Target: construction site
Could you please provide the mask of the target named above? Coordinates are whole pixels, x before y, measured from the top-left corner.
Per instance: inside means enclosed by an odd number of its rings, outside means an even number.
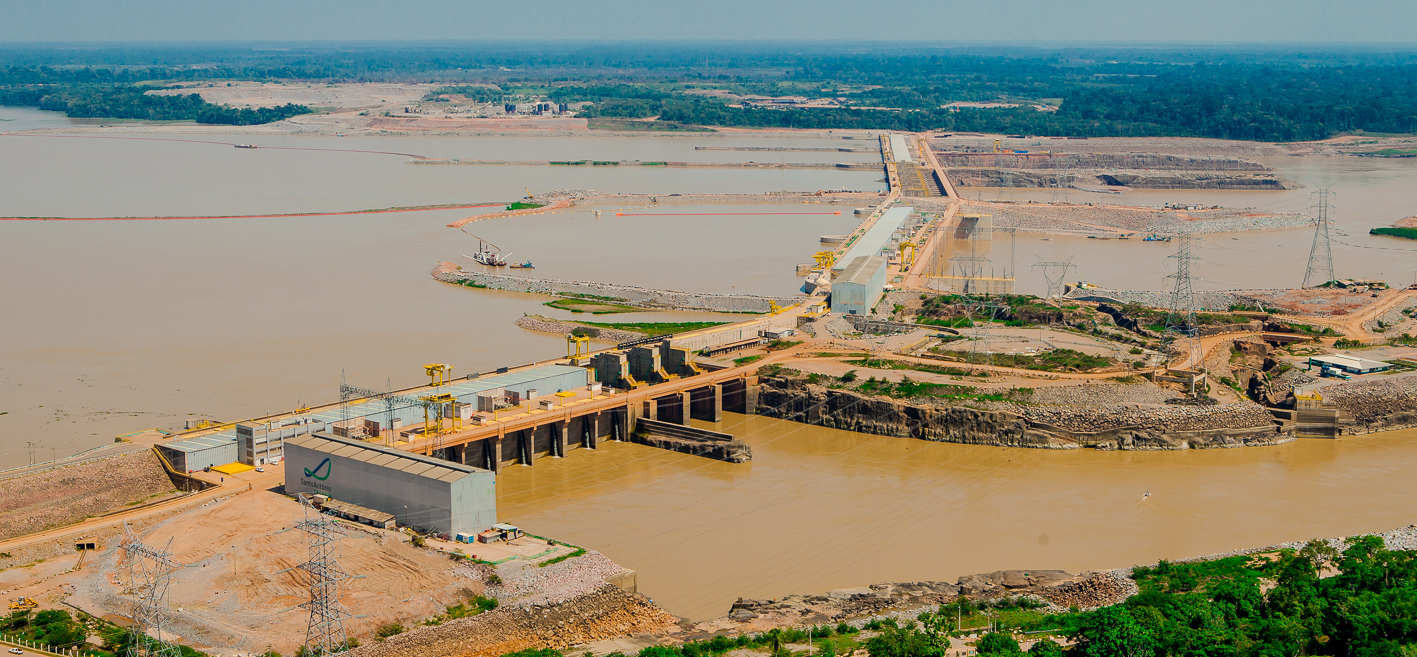
[[[1314,218],[1210,208],[1132,208],[966,201],[955,187],[1291,188],[1264,166],[1245,160],[1012,149],[994,142],[893,133],[876,138],[888,191],[880,195],[840,191],[776,195],[775,202],[829,204],[861,220],[846,235],[825,235],[811,261],[797,266],[802,288],[773,296],[695,293],[506,274],[495,260],[436,265],[435,284],[546,295],[638,309],[687,309],[748,313],[740,320],[664,335],[566,331],[564,355],[472,373],[442,362],[423,364],[424,385],[380,389],[343,381],[327,402],[241,420],[198,422],[177,431],[140,431],[90,454],[0,473],[0,588],[16,612],[43,605],[92,620],[92,639],[50,648],[65,655],[107,644],[118,629],[151,637],[154,654],[174,654],[178,643],[221,654],[378,652],[470,642],[438,654],[497,655],[524,648],[610,647],[631,635],[671,635],[690,626],[639,594],[637,574],[586,546],[533,535],[499,515],[498,476],[552,459],[592,459],[608,443],[633,443],[750,470],[754,450],[742,437],[716,429],[729,413],[923,441],[1053,449],[1172,450],[1283,445],[1302,438],[1330,439],[1417,426],[1417,287],[1335,275],[1326,209]],[[1204,293],[1196,288],[1191,243],[1205,233],[1302,226],[1315,227],[1307,272],[1292,288]],[[1167,291],[1109,289],[1078,281],[1072,259],[1019,262],[1019,232],[1061,233],[1152,242],[1172,268]],[[467,219],[497,221],[577,206],[613,209],[637,198],[594,194],[531,198],[538,207]],[[1018,267],[1042,273],[1047,288],[1041,296],[1017,293]],[[703,201],[665,196],[646,199],[654,205]],[[487,630],[475,640],[449,636],[476,627]]]

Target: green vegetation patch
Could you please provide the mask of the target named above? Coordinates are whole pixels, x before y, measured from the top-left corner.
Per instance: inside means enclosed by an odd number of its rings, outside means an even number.
[[[715,132],[714,130],[704,127],[686,124],[674,121],[647,121],[593,116],[588,119],[588,128],[595,130],[627,131],[670,132]]]
[[[740,366],[747,365],[762,359],[765,356],[761,355],[754,355],[746,356],[734,359],[733,361],[735,365]]]
[[[506,206],[506,211],[512,211],[528,209],[534,209],[544,207],[544,204],[519,201],[510,204]]]
[[[884,379],[869,378],[855,388],[860,392],[904,399],[928,397],[935,398],[989,401],[1025,401],[1031,398],[1033,390],[1025,388],[1010,389],[997,392],[986,392],[972,386],[917,382],[904,375],[899,382],[893,383]]]
[[[1391,236],[1409,239],[1417,239],[1417,228],[1403,227],[1378,227],[1370,230],[1370,234]]]
[[[624,305],[586,299],[557,299],[552,301],[544,303],[545,306],[577,313],[590,313],[596,315],[635,312],[644,312],[645,309]]]
[[[1052,372],[1084,372],[1112,365],[1116,362],[1110,358],[1092,355],[1069,349],[1056,349],[1039,355],[1003,354],[991,354],[987,356],[989,365]],[[973,356],[968,352],[954,351],[949,353],[956,357],[964,359]]]
[[[866,357],[854,360],[842,361],[851,364],[876,369],[921,371],[954,376],[988,376],[987,372],[974,373],[968,370],[941,365],[914,362],[902,360]]]
[[[537,567],[545,567],[571,559],[585,555],[587,552],[585,548],[576,547],[578,548],[570,553],[558,556],[554,558],[539,563]]]
[[[586,326],[644,333],[650,336],[658,336],[675,334],[699,330],[727,324],[729,322],[641,322],[619,323],[575,322]]]
[[[307,106],[291,104],[268,108],[236,108],[209,103],[196,94],[155,95],[146,93],[149,89],[134,85],[69,83],[26,85],[3,85],[0,81],[0,105],[36,107],[41,110],[58,111],[75,118],[127,119],[154,121],[193,121],[200,124],[227,125],[253,125],[270,123],[315,112]],[[0,75],[2,82],[6,76]]]

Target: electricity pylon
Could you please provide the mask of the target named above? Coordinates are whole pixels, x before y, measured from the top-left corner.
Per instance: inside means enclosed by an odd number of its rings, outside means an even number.
[[[1315,287],[1337,279],[1334,272],[1330,235],[1331,229],[1329,196],[1333,193],[1328,188],[1322,188],[1313,193],[1319,198],[1315,206],[1315,234],[1303,282],[1303,288]]]
[[[180,566],[174,559],[170,549],[172,540],[162,549],[154,548],[143,543],[125,521],[124,526],[124,535],[119,548],[125,555],[129,572],[129,584],[137,599],[137,605],[132,618],[131,642],[126,652],[126,657],[182,657],[177,645],[163,639],[166,617],[168,612],[167,595],[172,572]]]
[[[305,519],[296,526],[310,535],[309,560],[298,567],[313,577],[310,586],[311,600],[299,606],[309,611],[305,654],[311,657],[319,657],[343,651],[349,646],[343,622],[350,614],[340,601],[340,583],[350,577],[338,563],[339,551],[337,541],[346,537],[346,532],[337,520],[315,509],[309,498],[302,494],[300,500],[305,512]]]

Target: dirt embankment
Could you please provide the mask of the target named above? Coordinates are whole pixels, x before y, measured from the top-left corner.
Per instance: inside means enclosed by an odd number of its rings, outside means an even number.
[[[106,514],[159,495],[175,493],[175,488],[154,453],[145,451],[82,462],[0,480],[0,540],[51,529],[78,522],[86,518]]]
[[[641,595],[628,593],[614,586],[607,585],[597,590],[553,605],[503,608],[474,617],[455,620],[439,625],[397,635],[378,643],[369,643],[346,653],[351,657],[389,657],[411,655],[426,657],[492,657],[522,650],[544,648],[557,650],[623,636],[650,633],[662,633],[676,628],[677,619]]]

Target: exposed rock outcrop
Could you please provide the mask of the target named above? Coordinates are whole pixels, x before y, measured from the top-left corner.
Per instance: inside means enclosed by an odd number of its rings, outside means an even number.
[[[351,657],[388,657],[414,655],[425,657],[493,657],[522,650],[542,648],[557,650],[621,636],[662,632],[676,627],[677,619],[642,595],[628,593],[615,586],[607,585],[596,591],[558,604],[520,608],[512,607],[498,609],[475,617],[453,620],[438,626],[421,627],[376,643],[369,643],[345,653]]]
[[[1007,410],[954,405],[939,406],[864,395],[848,390],[832,390],[791,378],[763,377],[758,399],[757,414],[856,432],[909,437],[933,441],[1005,446],[1062,449],[1087,447],[1130,450],[1168,450],[1281,444],[1295,440],[1291,429],[1278,426],[1261,406],[1251,403],[1210,406],[1171,406],[1133,404],[1105,407],[1030,407],[1009,405]]]

